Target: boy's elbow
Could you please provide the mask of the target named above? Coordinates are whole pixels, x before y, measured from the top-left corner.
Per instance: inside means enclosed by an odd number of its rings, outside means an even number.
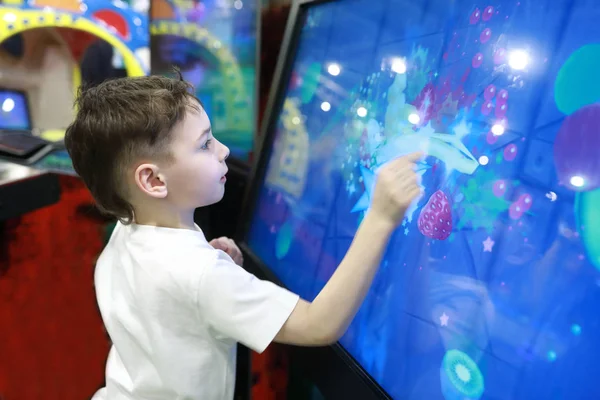
[[[335,344],[340,340],[342,335],[330,335],[332,336],[325,337],[323,341],[323,346],[331,346]]]
[[[322,317],[322,313],[314,313],[313,304],[301,300],[297,305],[279,333],[275,339],[277,342],[303,346],[327,346],[335,344],[345,332],[345,328],[336,323],[334,319]]]
[[[314,336],[313,340],[315,346],[328,346],[336,344],[340,340],[343,333],[337,330],[329,329],[323,329],[318,331],[318,333]]]

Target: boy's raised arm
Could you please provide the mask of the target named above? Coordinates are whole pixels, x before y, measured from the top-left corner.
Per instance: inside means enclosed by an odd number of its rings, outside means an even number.
[[[275,338],[275,342],[307,346],[319,346],[333,344],[343,335],[362,303],[380,263],[390,237],[397,225],[402,219],[407,208],[421,193],[418,177],[414,171],[415,163],[422,157],[422,153],[414,153],[391,162],[382,168],[379,172],[370,210],[360,226],[346,255],[331,278],[312,303],[300,300],[289,318]]]

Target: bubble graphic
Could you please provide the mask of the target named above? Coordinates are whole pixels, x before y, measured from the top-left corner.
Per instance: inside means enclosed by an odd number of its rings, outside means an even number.
[[[483,21],[489,21],[493,15],[494,9],[492,6],[487,6],[489,7],[486,7],[483,13],[482,18]]]
[[[446,400],[462,399],[475,400],[480,399],[484,392],[484,379],[478,366],[467,354],[461,351],[453,349],[446,352],[440,370],[441,385],[443,394]]]
[[[509,144],[504,150],[504,159],[507,161],[512,161],[516,158],[517,154],[517,146],[514,144]]]
[[[494,183],[493,188],[493,192],[495,196],[500,197],[504,196],[506,192],[507,186],[506,181],[502,180],[498,180]]]
[[[471,25],[478,23],[480,19],[481,15],[481,12],[477,7],[470,16],[469,21]]]
[[[488,42],[491,37],[491,33],[492,33],[490,28],[485,28],[480,35],[480,41],[482,44]]]
[[[483,54],[481,53],[476,53],[473,58],[472,60],[472,64],[473,68],[478,68],[482,65],[483,61]]]
[[[496,94],[496,88],[493,84],[489,84],[491,85],[488,85],[484,92],[484,96],[485,100],[492,100]]]

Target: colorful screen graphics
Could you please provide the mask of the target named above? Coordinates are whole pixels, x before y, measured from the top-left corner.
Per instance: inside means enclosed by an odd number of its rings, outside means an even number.
[[[592,377],[600,374],[600,318],[600,126],[600,4],[591,0],[522,0],[478,2],[468,1],[347,0],[308,4],[290,62],[291,75],[285,86],[273,142],[267,148],[268,163],[246,240],[255,254],[291,289],[310,301],[319,293],[347,251],[358,226],[369,207],[378,168],[397,156],[423,148],[427,156],[418,168],[425,190],[423,198],[411,207],[393,236],[367,298],[340,344],[394,399],[600,399],[600,389]]]

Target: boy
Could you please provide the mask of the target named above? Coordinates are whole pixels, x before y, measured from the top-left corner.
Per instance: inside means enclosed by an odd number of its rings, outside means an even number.
[[[272,341],[305,346],[322,346],[336,342],[347,328],[368,290],[390,236],[412,201],[421,194],[413,164],[422,156],[415,154],[392,161],[379,172],[370,210],[359,228],[354,241],[334,275],[311,304],[294,294],[269,282],[259,280],[241,268],[241,252],[232,240],[224,238],[209,243],[193,220],[194,209],[220,201],[223,195],[229,150],[212,136],[210,121],[186,81],[156,76],[111,80],[92,88],[82,90],[77,100],[78,112],[75,120],[66,131],[65,143],[76,170],[91,192],[102,211],[120,220],[99,259],[95,272],[95,283],[100,312],[113,343],[106,365],[106,385],[93,399],[127,400],[136,399],[181,399],[224,400],[233,398],[236,341],[261,353]]]

